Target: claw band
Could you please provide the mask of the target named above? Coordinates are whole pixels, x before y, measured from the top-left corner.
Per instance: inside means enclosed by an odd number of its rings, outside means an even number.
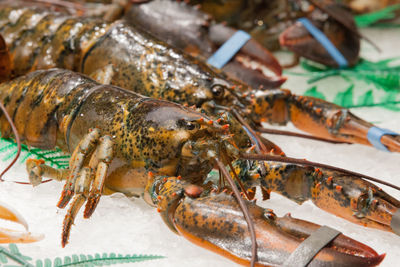
[[[391,224],[392,231],[396,234],[400,236],[400,209],[399,209],[392,215]]]
[[[246,43],[251,37],[249,34],[241,30],[239,30],[233,34],[206,62],[216,68],[221,69],[225,64],[229,62],[229,61]]]
[[[326,36],[326,35],[317,28],[306,18],[301,18],[297,20],[303,24],[303,25],[312,36],[320,43],[336,62],[339,66],[340,68],[347,67],[348,63],[346,59],[342,54],[332,43]]]
[[[372,146],[373,145],[376,148],[381,150],[389,152],[389,151],[386,146],[381,143],[381,137],[385,135],[399,136],[398,135],[400,134],[394,132],[387,129],[380,128],[376,127],[371,127],[368,131],[367,136],[368,140]]]
[[[288,267],[295,267],[293,266],[300,267],[307,266],[317,253],[338,236],[341,232],[327,226],[321,226],[318,230],[314,231],[311,235],[300,244],[284,263],[283,266]]]

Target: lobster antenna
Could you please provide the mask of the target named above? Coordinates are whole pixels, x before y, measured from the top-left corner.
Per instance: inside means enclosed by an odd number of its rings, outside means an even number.
[[[251,133],[249,136],[257,147],[257,148],[262,151],[256,151],[259,152],[268,152],[265,146],[260,139],[259,139],[257,134],[244,119],[235,109],[230,110],[233,114],[244,127]]]
[[[251,237],[252,245],[251,267],[254,267],[256,262],[257,262],[257,247],[255,230],[253,222],[250,217],[248,209],[237,188],[232,178],[226,169],[224,165],[219,159],[215,158],[215,161],[218,166],[219,169],[223,175],[230,185],[232,189],[240,207],[241,208],[249,229]]]
[[[0,175],[0,182],[5,180],[1,178],[15,163],[19,157],[21,152],[21,142],[16,127],[13,122],[6,109],[4,105],[0,102],[0,107],[2,111],[10,125],[14,134],[16,140],[17,146],[17,153],[12,162],[4,169]]]
[[[339,171],[349,175],[351,175],[382,184],[393,188],[400,191],[400,187],[373,177],[359,173],[351,171],[341,168],[330,165],[309,161],[304,159],[300,159],[289,157],[284,157],[264,154],[264,155],[257,154],[241,153],[240,156],[241,158],[249,160],[267,161],[271,161],[287,163],[291,163],[298,164],[307,165],[315,167],[323,168],[335,171]]]
[[[265,146],[261,140],[259,138],[257,134],[244,119],[235,109],[230,110],[233,114],[246,130],[248,131],[250,139],[252,140],[253,145],[256,145],[256,149],[257,153],[261,154],[263,150],[263,152],[268,153],[268,152]],[[264,164],[260,164],[261,168],[262,175],[264,175],[266,174],[266,170]]]
[[[310,135],[299,133],[288,131],[279,130],[261,127],[258,127],[256,130],[262,133],[272,134],[277,135],[281,135],[290,136],[308,139],[326,142],[336,144],[351,144],[353,143],[342,141],[337,141],[321,137],[317,137]]]

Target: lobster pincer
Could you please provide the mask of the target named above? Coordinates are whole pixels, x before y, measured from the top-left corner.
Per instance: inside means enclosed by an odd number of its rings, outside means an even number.
[[[225,193],[213,194],[206,196],[202,187],[187,183],[174,177],[167,177],[159,176],[154,178],[154,186],[149,187],[149,192],[152,197],[153,203],[157,205],[162,217],[170,227],[174,231],[196,244],[220,254],[240,264],[248,265],[252,254],[250,235],[241,210],[236,200],[232,195]],[[279,218],[271,210],[262,208],[249,201],[245,201],[255,228],[258,246],[257,251],[257,261],[256,266],[281,266],[290,255],[301,243],[305,239],[318,229],[319,225],[286,216]],[[329,266],[374,266],[380,263],[385,255],[379,255],[372,249],[340,233],[333,241],[323,248],[311,261],[309,266],[323,266],[330,264]]]
[[[22,225],[25,229],[25,231],[20,231],[2,228],[0,226],[0,243],[29,243],[39,241],[44,238],[42,235],[38,235],[28,232],[28,225],[25,219],[15,210],[4,203],[0,202],[0,219],[8,221]]]

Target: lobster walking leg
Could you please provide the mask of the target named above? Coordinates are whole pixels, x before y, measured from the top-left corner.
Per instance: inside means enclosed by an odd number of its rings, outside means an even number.
[[[62,240],[62,245],[65,246],[68,241],[69,233],[77,213],[87,200],[84,212],[84,218],[89,218],[93,213],[99,201],[102,194],[108,168],[113,156],[113,151],[112,149],[113,143],[110,136],[104,136],[100,138],[100,131],[97,129],[93,129],[82,139],[71,157],[70,164],[70,170],[66,170],[58,171],[44,164],[42,161],[31,159],[27,161],[27,168],[31,183],[36,184],[40,184],[43,176],[57,180],[67,180],[62,193],[58,206],[63,209],[73,197],[72,203],[64,220]],[[83,167],[88,160],[91,157],[87,167]]]
[[[113,144],[110,136],[105,136],[100,139],[100,143],[93,156],[89,165],[93,171],[96,171],[92,186],[90,191],[84,213],[84,218],[89,218],[93,213],[99,201],[103,191],[105,181],[108,168],[111,162],[113,156],[113,152],[112,148]]]
[[[237,202],[233,197],[224,193],[202,197],[200,188],[173,177],[166,178],[161,176],[154,179],[153,186],[149,186],[153,202],[157,204],[162,217],[171,228],[192,242],[211,250],[242,264],[248,264],[251,256],[251,243],[245,220]],[[258,248],[258,266],[282,265],[285,260],[307,236],[317,229],[319,225],[287,217],[279,218],[270,210],[261,208],[251,202],[246,202],[256,229]],[[384,255],[379,255],[370,248],[355,241],[343,235],[339,235],[333,242],[321,250],[314,258],[310,265],[333,264],[329,266],[374,266],[383,260]]]
[[[84,161],[90,154],[94,149],[97,142],[100,137],[100,132],[96,129],[86,135],[81,141],[73,153],[70,160],[70,167],[71,171],[63,190],[62,195],[58,204],[58,207],[63,208],[66,206],[73,195],[75,186],[75,183],[83,165]]]
[[[39,185],[42,181],[42,177],[46,177],[59,181],[65,180],[68,178],[69,174],[69,170],[61,170],[45,165],[43,160],[33,159],[31,158],[26,161],[26,166],[27,172],[29,176],[29,180],[31,185],[35,186]]]
[[[76,194],[74,197],[70,207],[64,219],[63,225],[62,238],[62,245],[64,248],[68,241],[70,231],[75,219],[77,214],[82,206],[88,198],[90,183],[93,178],[93,174],[90,168],[84,167],[81,172],[81,174],[76,184],[75,189]]]

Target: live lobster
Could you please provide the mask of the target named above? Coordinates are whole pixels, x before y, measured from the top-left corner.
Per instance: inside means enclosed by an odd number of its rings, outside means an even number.
[[[9,50],[11,59],[3,76],[18,76],[35,69],[46,69],[56,67],[74,70],[88,75],[99,82],[119,86],[138,93],[156,98],[160,98],[203,109],[211,116],[218,117],[220,113],[230,108],[234,108],[247,120],[251,127],[259,127],[262,121],[273,123],[284,124],[290,121],[298,128],[327,139],[370,145],[367,139],[367,132],[373,125],[358,118],[345,109],[330,103],[315,98],[292,95],[289,90],[277,89],[272,90],[252,89],[245,85],[226,78],[222,73],[217,73],[203,63],[183,54],[149,35],[120,21],[106,23],[99,19],[76,17],[54,13],[40,7],[28,8],[5,6],[0,13],[0,31],[6,42],[2,47]],[[400,151],[400,136],[383,135],[381,141],[390,151]]]
[[[18,132],[25,143],[41,148],[50,148],[55,145],[72,154],[69,170],[53,169],[39,160],[27,160],[27,170],[32,183],[40,183],[43,176],[61,181],[66,180],[58,205],[62,208],[72,201],[63,223],[62,245],[67,244],[70,229],[79,210],[86,201],[84,217],[88,218],[93,214],[102,194],[121,192],[127,195],[142,195],[145,201],[157,208],[167,225],[174,231],[197,243],[201,241],[205,247],[243,264],[250,262],[252,242],[237,201],[217,184],[204,184],[207,173],[216,165],[225,177],[230,178],[223,166],[232,162],[239,169],[242,180],[252,187],[269,182],[275,172],[280,172],[291,179],[282,181],[283,185],[295,177],[306,180],[320,179],[343,185],[343,192],[353,192],[355,203],[364,204],[364,192],[370,190],[374,205],[359,207],[373,216],[364,217],[362,221],[379,218],[388,218],[400,206],[398,201],[392,198],[378,188],[356,177],[351,177],[353,183],[348,183],[349,174],[326,169],[321,170],[296,164],[283,165],[271,162],[264,165],[268,170],[268,176],[262,176],[253,168],[242,168],[240,162],[253,154],[244,153],[242,148],[236,146],[227,128],[211,120],[205,115],[171,102],[144,97],[117,87],[99,84],[85,76],[64,70],[54,69],[46,71],[37,71],[0,85],[0,98],[14,118]],[[254,224],[258,247],[257,265],[279,265],[318,225],[286,216],[279,219],[271,210],[265,210],[246,200],[241,200],[247,209]],[[321,250],[312,261],[311,265],[330,264],[334,266],[377,265],[385,255],[378,255],[374,250],[340,234],[331,244]],[[314,196],[334,203],[338,201],[329,191],[335,192],[335,186],[308,184]],[[9,124],[1,123],[1,131],[6,137],[11,133]],[[342,208],[351,212],[352,207]],[[219,189],[213,194],[213,187]],[[270,239],[276,240],[272,245]]]
[[[53,59],[48,52],[48,57],[40,57],[39,43],[35,48],[37,57],[32,60],[30,65],[21,65],[17,64],[16,56],[13,57],[14,64],[17,68],[11,68],[16,76],[19,68],[27,68],[19,73],[22,73],[28,69],[40,66],[51,67],[57,64],[74,68],[78,67],[91,73],[93,77],[98,77],[107,82],[107,78],[114,83],[119,82],[123,84],[128,84],[127,88],[135,88],[143,91],[154,86],[154,78],[158,78],[157,83],[160,89],[166,89],[172,85],[168,80],[180,80],[177,78],[190,78],[190,82],[186,82],[179,83],[179,86],[175,87],[175,91],[156,91],[154,96],[168,98],[177,101],[187,102],[191,104],[196,104],[208,111],[210,115],[215,115],[216,110],[224,110],[222,104],[228,107],[230,103],[240,106],[244,105],[235,98],[235,94],[240,89],[244,91],[248,89],[244,87],[240,88],[239,83],[235,88],[230,87],[231,82],[216,74],[202,64],[198,67],[190,63],[191,59],[182,55],[159,42],[151,39],[145,39],[146,35],[127,27],[120,23],[116,23],[111,26],[107,24],[96,21],[98,29],[93,31],[86,31],[86,29],[94,29],[97,27],[92,25],[81,28],[83,25],[72,18],[68,17],[59,18],[57,32],[59,36],[50,38],[52,43],[46,43],[43,47],[47,49],[52,49],[59,46],[60,50],[54,51]],[[323,115],[323,110],[328,104],[309,98],[305,98],[305,101],[298,97],[293,97],[286,91],[274,91],[275,95],[268,94],[269,98],[264,95],[267,93],[260,91],[253,91],[258,94],[254,96],[256,105],[253,110],[258,112],[266,106],[268,101],[279,100],[277,105],[285,105],[283,101],[288,99],[290,105],[297,103],[304,109],[308,108],[313,116],[316,114]],[[111,52],[109,59],[108,64],[97,65],[104,68],[99,69],[95,69],[97,63],[95,57],[100,54],[107,55],[104,51],[108,51],[111,46],[117,47],[123,45],[120,41],[125,41],[128,45],[125,49],[125,58],[112,57],[116,54]],[[20,28],[26,35],[22,38],[18,38],[19,44],[26,42],[23,38],[27,37],[32,37],[31,32],[35,38],[42,38],[38,31],[36,35],[28,30],[30,25]],[[150,45],[145,50],[149,52],[146,56],[147,58],[139,56],[135,50],[127,51],[131,48],[130,44],[136,44],[137,48],[142,49],[146,44]],[[180,63],[191,71],[187,72],[171,72],[172,77],[169,76],[169,72],[161,71],[170,68],[180,70]],[[349,123],[340,116],[336,119],[326,120],[336,129],[337,123]],[[17,35],[8,35],[3,32],[4,36],[8,41],[12,54],[15,53],[13,43],[13,38]],[[134,62],[138,62],[144,66],[149,68],[148,71],[136,72],[134,66]],[[175,61],[176,67],[167,64],[161,65],[156,60],[164,61],[169,57]],[[47,19],[51,18],[56,16],[46,13],[41,16],[46,19],[35,21],[38,23],[50,23]],[[20,12],[21,17],[17,19],[19,23],[29,18],[29,13]],[[326,111],[326,113],[332,112],[337,116],[337,109],[341,115],[342,110],[336,106],[329,106],[336,111]],[[365,138],[365,132],[371,125],[362,123],[367,126],[361,130],[360,137]],[[72,36],[65,36],[65,32],[71,33],[70,28],[75,28],[78,32],[72,33]],[[395,143],[390,148],[395,149],[396,139],[388,136],[385,137]],[[179,94],[179,87],[191,90]],[[259,123],[261,115],[254,115],[254,120]],[[89,44],[85,42],[92,36],[96,36]],[[5,23],[3,29],[9,29],[10,24]],[[246,100],[252,103],[251,93]],[[195,88],[189,86],[193,80],[197,85],[192,84]],[[52,142],[44,142],[46,145],[51,146]],[[33,13],[35,11],[27,9],[27,12]],[[157,52],[155,57],[151,52]],[[358,122],[358,120],[350,116],[353,120]],[[52,35],[53,31],[46,34]],[[295,105],[290,107],[295,110]],[[89,22],[92,19],[84,19]],[[24,56],[19,59],[27,59]],[[70,60],[64,61],[67,57]],[[257,98],[260,94],[263,97]],[[48,138],[55,138],[49,135]],[[320,106],[315,107],[315,103]],[[55,42],[59,44],[54,46]],[[82,34],[77,38],[78,34]],[[99,36],[95,35],[99,32]],[[63,47],[67,44],[67,48]],[[50,50],[42,50],[47,52]],[[48,60],[55,59],[55,61]]]

